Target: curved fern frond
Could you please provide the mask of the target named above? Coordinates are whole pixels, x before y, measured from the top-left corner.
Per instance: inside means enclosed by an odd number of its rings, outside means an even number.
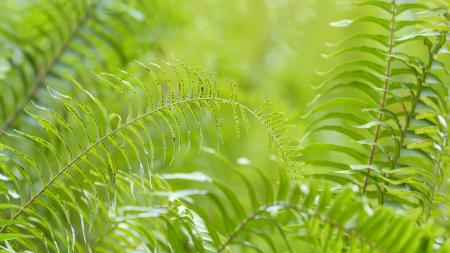
[[[145,186],[144,177],[150,180],[154,171],[158,168],[172,164],[181,151],[182,147],[188,146],[192,138],[191,132],[198,131],[201,138],[203,120],[209,117],[214,120],[217,131],[217,139],[221,141],[221,129],[224,123],[224,106],[239,112],[236,121],[249,128],[246,117],[253,116],[265,126],[269,137],[273,140],[274,152],[288,164],[294,163],[295,147],[287,136],[287,132],[276,114],[270,112],[266,104],[253,111],[237,101],[236,88],[234,85],[230,97],[220,95],[218,87],[211,75],[184,66],[182,72],[177,66],[170,73],[155,63],[150,66],[144,66],[148,73],[145,77],[138,77],[124,71],[117,75],[106,73],[98,74],[102,84],[118,93],[122,100],[117,102],[117,108],[109,108],[75,81],[75,85],[81,95],[76,99],[49,88],[52,99],[59,102],[64,110],[60,113],[38,105],[26,112],[40,124],[43,131],[37,136],[17,130],[0,146],[2,152],[7,158],[2,168],[5,174],[11,175],[11,189],[1,198],[8,203],[2,215],[7,221],[0,230],[3,234],[12,232],[26,234],[31,234],[35,237],[32,248],[52,250],[71,246],[72,235],[71,220],[66,218],[82,213],[85,225],[90,227],[97,212],[98,203],[105,201],[110,204],[110,209],[114,210],[120,201],[118,191],[124,185],[118,185],[117,176],[123,172],[128,174],[131,181],[137,174]],[[129,190],[134,195],[134,185],[130,183]],[[28,249],[29,241],[24,239],[23,246]],[[57,208],[52,207],[55,202],[59,203]],[[54,222],[58,223],[58,227],[53,227]],[[23,227],[24,220],[29,224]]]

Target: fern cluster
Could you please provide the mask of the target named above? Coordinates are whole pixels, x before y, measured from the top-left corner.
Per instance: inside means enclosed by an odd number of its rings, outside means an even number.
[[[360,185],[363,193],[378,199],[380,203],[393,201],[402,205],[423,208],[424,216],[428,217],[435,198],[441,197],[439,190],[445,176],[445,171],[448,166],[448,122],[449,118],[447,72],[443,59],[447,52],[445,47],[448,25],[448,14],[444,3],[404,3],[373,1],[362,1],[360,5],[381,8],[383,17],[366,16],[332,23],[332,26],[344,27],[363,22],[373,23],[381,27],[380,34],[372,34],[358,33],[338,43],[344,45],[351,45],[325,57],[329,57],[344,54],[352,54],[352,60],[334,67],[327,73],[330,77],[316,87],[322,90],[318,104],[312,111],[313,122],[309,126],[310,134],[322,131],[332,131],[345,136],[349,141],[307,145],[305,151],[325,150],[340,153],[352,158],[350,163],[326,160],[315,160],[308,163],[339,170],[340,180],[349,181]],[[409,43],[421,49],[411,53]],[[355,107],[359,109],[361,113],[356,113]]]
[[[450,157],[448,140],[450,115],[447,57],[449,17],[446,1],[362,1],[357,4],[372,15],[332,22],[333,26],[363,29],[338,43],[328,43],[337,51],[323,56],[331,60],[338,58],[341,63],[320,74],[328,77],[314,89],[321,90],[311,104],[312,110],[299,122],[306,130],[300,138],[282,113],[274,111],[269,100],[254,108],[238,100],[239,89],[235,83],[224,84],[217,81],[215,74],[178,62],[149,63],[142,55],[154,53],[154,45],[148,41],[149,31],[155,25],[158,6],[146,1],[63,1],[2,2],[0,7],[10,12],[0,13],[0,72],[0,252],[450,252],[449,226],[448,172]],[[266,145],[266,153],[259,155],[264,164],[256,165],[243,155],[235,162],[231,158],[229,144],[235,142],[243,147],[250,136],[258,136],[255,125],[264,130],[265,141],[250,139],[252,146]],[[377,34],[368,34],[363,28],[372,25]]]

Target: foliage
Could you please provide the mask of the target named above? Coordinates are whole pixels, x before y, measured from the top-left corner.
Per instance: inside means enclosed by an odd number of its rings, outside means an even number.
[[[228,85],[214,74],[167,57],[155,34],[168,37],[185,23],[172,13],[172,1],[151,1],[81,0],[35,1],[5,1],[1,3],[0,48],[0,252],[359,252],[450,252],[449,229],[448,171],[450,158],[448,142],[450,114],[448,80],[448,4],[444,1],[358,1],[363,16],[332,22],[331,26],[352,29],[349,36],[337,43],[326,43],[335,51],[323,55],[332,68],[318,74],[326,76],[323,82],[313,87],[318,96],[309,104],[310,111],[295,121],[302,129],[295,127],[267,101],[254,108],[246,105],[260,98],[242,90],[233,81]]]
[[[354,40],[362,41],[326,56],[360,52],[365,54],[353,57],[352,61],[338,65],[328,72],[330,77],[316,87],[322,89],[321,96],[311,113],[315,119],[309,126],[311,134],[322,131],[334,131],[351,139],[354,144],[349,145],[347,140],[341,143],[311,144],[304,149],[308,152],[323,150],[340,153],[353,158],[351,163],[310,160],[311,164],[337,169],[342,176],[340,180],[350,181],[361,185],[363,193],[378,199],[379,203],[390,202],[403,206],[422,207],[423,221],[427,221],[436,199],[442,199],[439,204],[448,203],[448,198],[439,191],[444,181],[449,156],[447,143],[449,114],[447,77],[448,73],[442,60],[447,51],[445,47],[448,25],[448,14],[444,4],[434,3],[429,4],[393,2],[392,4],[376,1],[367,1],[360,4],[382,9],[387,14],[385,18],[366,16],[332,23],[333,26],[343,27],[362,22],[374,23],[381,27],[381,34],[356,33],[338,44],[347,44]],[[357,115],[344,112],[346,107],[359,108],[363,114]],[[416,52],[410,52],[409,44],[413,44]],[[348,92],[354,90],[359,92]]]

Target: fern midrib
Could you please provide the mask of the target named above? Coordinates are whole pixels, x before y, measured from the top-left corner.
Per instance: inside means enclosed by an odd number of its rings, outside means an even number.
[[[395,34],[395,20],[397,9],[396,0],[392,0],[391,5],[392,3],[392,14],[390,23],[389,36],[388,54],[387,55],[385,75],[384,77],[385,79],[382,97],[380,103],[380,108],[383,109],[385,108],[385,104],[391,81],[391,74],[392,54],[394,46]],[[370,152],[367,164],[372,166],[374,159],[377,145],[376,145],[378,141],[381,128],[381,124],[377,124],[374,135],[373,142],[370,149]],[[368,169],[367,170],[368,175],[364,179],[362,193],[365,195],[368,184],[369,176],[372,170]],[[377,122],[381,122],[383,118],[383,113],[380,111],[377,118]]]
[[[352,236],[361,240],[371,248],[379,251],[384,253],[384,251],[379,245],[375,244],[366,237],[358,233],[353,229],[347,229],[340,224],[334,222],[329,219],[322,216],[316,213],[312,213],[307,210],[301,206],[292,204],[287,202],[281,202],[277,201],[266,205],[261,206],[259,209],[253,212],[237,225],[233,231],[217,249],[217,253],[223,252],[227,247],[236,237],[249,223],[257,218],[259,214],[266,212],[270,209],[274,207],[281,209],[288,209],[296,211],[302,213],[308,213],[309,216],[318,219],[332,227],[342,232]]]
[[[88,147],[68,163],[44,186],[27,202],[22,206],[19,209],[9,220],[14,220],[22,214],[24,210],[28,208],[32,204],[65,172],[74,164],[79,160],[91,150],[108,138],[113,135],[131,125],[133,125],[144,119],[150,115],[159,112],[185,104],[195,103],[201,101],[216,101],[220,102],[224,104],[233,104],[246,110],[259,120],[261,122],[263,122],[263,119],[255,113],[248,107],[238,102],[231,100],[220,98],[193,98],[184,100],[173,103],[157,108],[142,115],[138,117],[133,120],[128,122],[112,131],[99,139],[94,143]],[[267,128],[267,130],[271,135],[275,137],[277,135],[271,129]],[[7,224],[0,229],[0,233],[4,232],[8,226]],[[281,146],[278,142],[277,147]],[[283,152],[281,148],[278,149]]]
[[[73,40],[78,36],[80,31],[84,26],[88,20],[92,17],[92,13],[102,0],[95,0],[89,7],[81,19],[79,19],[75,27],[71,32],[60,48],[60,50],[53,57],[51,61],[47,66],[37,77],[31,88],[25,97],[21,101],[14,111],[7,118],[0,129],[0,137],[13,126],[14,123],[20,115],[25,108],[36,95],[37,93],[45,83],[46,80],[53,69],[58,65],[62,58],[69,48]]]
[[[108,235],[110,233],[114,231],[120,224],[120,222],[114,221],[113,225],[109,228],[96,240],[92,246],[92,249],[95,250]]]
[[[422,80],[418,81],[418,90],[410,110],[409,115],[406,121],[401,138],[401,144],[403,144],[405,139],[404,137],[409,129],[412,117],[416,116],[415,115],[415,111],[420,100],[422,92],[423,86],[426,82],[426,80],[430,72],[436,56],[434,52],[431,52],[429,58],[430,56],[430,58],[426,67],[423,72],[423,76]],[[442,46],[436,48],[435,51],[439,51],[441,47],[445,44],[440,45]]]
[[[405,137],[409,129],[411,121],[415,116],[415,112],[418,104],[420,100],[424,84],[425,84],[428,76],[431,70],[431,68],[435,60],[436,54],[442,47],[445,44],[441,44],[438,48],[438,46],[434,49],[434,53],[431,48],[428,50],[432,50],[429,54],[429,59],[427,64],[423,71],[423,75],[422,79],[418,79],[418,84],[417,82],[418,88],[417,93],[414,99],[410,110],[406,119],[405,125],[402,131],[400,138],[400,148],[404,147],[405,141]],[[439,177],[438,173],[434,179],[434,183],[431,190],[432,194],[428,204],[425,209],[426,216],[425,218],[426,222],[429,218],[432,206],[437,188],[437,181]],[[443,141],[441,145],[442,151],[446,145],[447,136],[448,128],[444,134]],[[442,153],[440,153],[438,159],[436,163],[437,166],[441,166],[442,158]],[[394,167],[396,166],[400,155],[396,155],[392,162]],[[439,167],[436,172],[439,173]]]
[[[128,224],[125,222],[129,221],[126,219],[122,219],[124,220],[114,220],[108,229],[101,234],[98,239],[94,241],[90,247],[91,249],[95,251],[96,248],[101,245],[101,244],[104,240],[108,238],[108,235],[112,233],[122,224]]]

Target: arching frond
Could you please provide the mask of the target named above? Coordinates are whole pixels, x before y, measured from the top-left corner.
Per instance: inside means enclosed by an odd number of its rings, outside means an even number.
[[[117,103],[117,107],[110,108],[75,81],[80,96],[76,99],[49,88],[51,98],[61,104],[62,112],[56,112],[35,104],[33,109],[25,111],[44,129],[40,135],[34,135],[17,130],[12,134],[8,133],[9,139],[0,146],[6,160],[2,168],[11,183],[9,190],[1,197],[7,204],[2,216],[7,220],[0,230],[4,233],[33,235],[32,243],[27,239],[22,239],[20,246],[27,248],[54,250],[60,248],[69,248],[76,235],[72,234],[72,216],[81,217],[86,226],[90,227],[99,210],[99,203],[108,202],[111,210],[115,210],[120,201],[118,175],[124,172],[129,175],[130,184],[128,190],[133,196],[135,189],[133,180],[138,175],[145,190],[145,177],[150,180],[157,167],[171,165],[184,147],[188,147],[195,131],[201,139],[203,122],[208,115],[213,119],[217,134],[217,139],[222,141],[221,130],[224,124],[224,107],[231,107],[233,112],[239,111],[234,122],[248,127],[247,117],[252,116],[266,127],[268,135],[273,141],[273,150],[287,164],[291,164],[294,147],[280,121],[271,121],[279,115],[271,113],[265,104],[256,110],[250,109],[237,101],[236,87],[232,86],[230,97],[222,96],[212,76],[201,71],[186,67],[175,67],[169,64],[168,68],[163,68],[156,64],[142,67],[147,71],[147,78],[139,78],[127,72],[122,72],[118,75],[103,73],[98,75],[104,85],[117,93],[123,99]]]

